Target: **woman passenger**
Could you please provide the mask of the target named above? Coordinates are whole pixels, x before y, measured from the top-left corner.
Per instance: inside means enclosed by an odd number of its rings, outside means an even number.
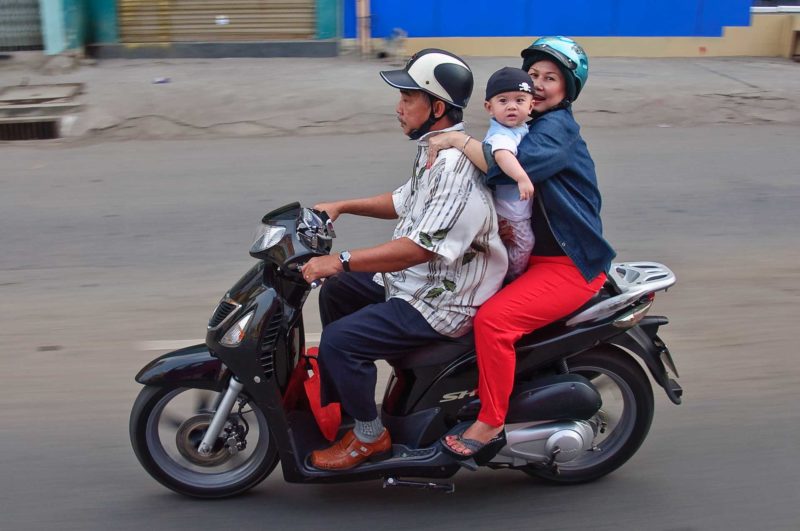
[[[449,435],[442,439],[443,447],[460,460],[472,457],[488,444],[504,437],[504,424],[514,380],[516,357],[514,345],[523,336],[575,311],[593,297],[604,284],[607,272],[615,253],[603,237],[600,215],[601,201],[593,162],[570,107],[584,87],[588,77],[588,56],[575,41],[562,37],[543,37],[521,52],[524,70],[530,74],[534,83],[534,107],[528,133],[519,144],[517,157],[536,189],[532,220],[535,243],[527,270],[486,302],[477,313],[474,325],[479,374],[479,393],[481,408],[477,421],[463,432]],[[461,149],[474,164],[486,172],[487,184],[514,184],[499,169],[491,155],[491,148],[461,132],[447,132],[430,139],[429,156],[434,160],[438,150],[454,147]],[[513,238],[508,229],[500,227],[503,238]]]

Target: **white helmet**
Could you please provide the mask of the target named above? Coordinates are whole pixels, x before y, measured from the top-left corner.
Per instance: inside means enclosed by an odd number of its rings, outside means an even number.
[[[380,72],[381,77],[390,85],[401,90],[420,90],[455,107],[462,109],[466,107],[470,98],[474,84],[472,72],[466,63],[457,56],[441,49],[430,48],[422,50],[414,54],[402,70],[384,71]]]

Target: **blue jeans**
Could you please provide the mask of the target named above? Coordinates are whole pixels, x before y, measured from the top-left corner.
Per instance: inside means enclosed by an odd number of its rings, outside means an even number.
[[[434,330],[416,309],[404,300],[393,298],[385,302],[383,287],[372,281],[373,273],[341,273],[328,279],[322,286],[319,300],[323,329],[318,358],[322,383],[322,403],[340,402],[344,411],[355,419],[361,421],[371,421],[379,416],[374,398],[377,375],[375,361],[381,359],[390,361],[398,359],[422,346],[445,337]]]

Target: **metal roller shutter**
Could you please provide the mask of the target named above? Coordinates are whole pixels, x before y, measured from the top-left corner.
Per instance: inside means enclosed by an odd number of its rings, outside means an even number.
[[[119,0],[119,24],[122,43],[249,41],[311,39],[315,36],[315,0]]]
[[[43,48],[39,4],[39,0],[0,0],[0,51],[29,50],[37,50]]]

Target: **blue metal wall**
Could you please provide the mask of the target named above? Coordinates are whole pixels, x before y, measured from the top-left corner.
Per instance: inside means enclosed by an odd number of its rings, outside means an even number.
[[[371,0],[373,37],[387,37],[395,27],[404,29],[410,37],[481,37],[534,36],[560,34],[574,36],[674,37],[679,36],[720,37],[724,26],[749,26],[751,0],[575,0],[563,3],[528,0],[506,0],[497,3],[483,0]],[[351,38],[356,37],[355,0],[344,0],[344,37]]]

